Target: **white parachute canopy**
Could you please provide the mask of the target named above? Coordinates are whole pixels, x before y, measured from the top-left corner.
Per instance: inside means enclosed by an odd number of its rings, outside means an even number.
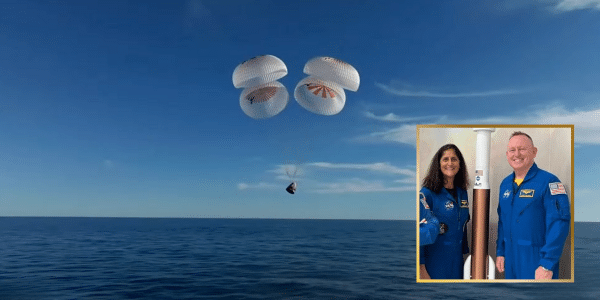
[[[277,80],[287,75],[287,68],[282,60],[272,55],[261,55],[243,62],[236,67],[233,73],[232,79],[233,83],[236,88],[244,88],[240,97],[240,105],[245,114],[255,119],[262,119],[272,117],[280,113],[288,105],[289,95],[286,88],[280,83]]]
[[[347,89],[351,91],[357,91],[360,84],[360,78],[358,72],[354,67],[347,63],[337,59],[329,57],[315,57],[307,62],[304,68],[304,73],[310,76],[299,82],[295,89],[294,95],[297,102],[306,109],[314,113],[324,115],[333,115],[338,113],[344,108],[346,97],[343,89]]]
[[[315,57],[307,62],[304,68],[303,73],[324,79],[336,83],[345,89],[356,92],[358,90],[360,83],[360,78],[356,69],[346,62],[330,57]]]
[[[338,84],[318,78],[319,77],[309,76],[299,82],[294,93],[295,98],[300,105],[309,111],[317,114],[326,115],[334,115],[340,112],[345,105],[346,97],[344,90]]]

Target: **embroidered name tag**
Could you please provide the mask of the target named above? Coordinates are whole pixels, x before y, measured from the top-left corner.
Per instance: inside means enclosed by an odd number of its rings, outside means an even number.
[[[551,195],[566,194],[565,188],[563,184],[559,182],[554,182],[556,183],[550,183],[549,186],[551,194]]]
[[[520,191],[519,197],[533,197],[534,195],[534,190],[532,189],[524,189]]]

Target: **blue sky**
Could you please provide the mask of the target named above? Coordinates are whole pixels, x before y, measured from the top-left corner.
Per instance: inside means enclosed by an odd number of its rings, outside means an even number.
[[[193,1],[78,1],[66,2],[22,1],[0,4],[0,216],[222,217],[373,219],[412,219],[415,215],[416,124],[575,124],[575,221],[599,221],[600,121],[600,1]],[[318,116],[305,110],[292,98],[283,113],[264,121],[246,117],[239,105],[240,89],[234,89],[231,78],[234,68],[243,61],[261,54],[275,55],[286,63],[289,75],[279,80],[291,92],[304,75],[301,69],[310,58],[329,55],[352,64],[362,76],[358,92],[346,91],[347,100],[344,109],[335,116]],[[297,168],[298,193],[288,195],[284,189],[290,182],[285,173],[286,168]]]

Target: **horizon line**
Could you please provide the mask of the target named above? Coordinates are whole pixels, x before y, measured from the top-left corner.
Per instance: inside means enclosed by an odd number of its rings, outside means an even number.
[[[97,218],[130,219],[247,219],[270,220],[338,220],[361,221],[417,221],[412,219],[354,219],[350,218],[346,219],[338,218],[327,219],[323,218],[276,218],[254,217],[134,217],[112,216],[0,216],[0,218]],[[573,221],[576,223],[600,223],[600,221]]]

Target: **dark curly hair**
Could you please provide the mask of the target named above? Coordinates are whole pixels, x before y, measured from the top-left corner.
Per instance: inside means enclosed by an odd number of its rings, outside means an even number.
[[[423,187],[426,187],[436,193],[440,192],[444,185],[444,177],[441,170],[440,161],[445,150],[453,149],[459,160],[459,170],[454,179],[454,186],[467,190],[469,185],[468,173],[464,159],[462,154],[456,145],[452,144],[446,144],[439,149],[432,159],[426,176],[423,181]]]

